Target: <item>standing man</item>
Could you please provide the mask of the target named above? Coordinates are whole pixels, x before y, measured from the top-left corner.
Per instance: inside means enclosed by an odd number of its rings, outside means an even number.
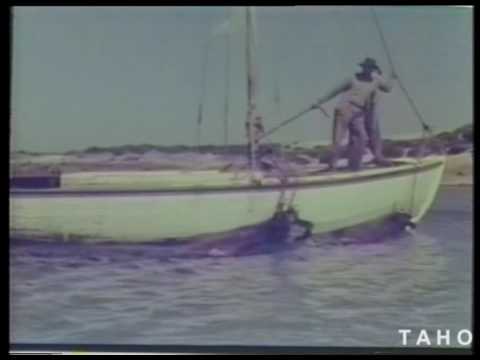
[[[332,155],[330,161],[330,169],[335,171],[342,141],[350,131],[349,162],[349,168],[355,171],[361,169],[361,161],[367,144],[368,136],[366,128],[366,123],[369,113],[375,114],[370,109],[370,101],[378,89],[383,92],[390,92],[391,88],[391,80],[396,76],[393,73],[388,81],[383,78],[381,71],[374,59],[370,58],[366,58],[363,62],[359,64],[361,71],[357,73],[351,78],[345,81],[317,101],[317,107],[321,106],[338,95],[343,94],[335,109],[332,139]],[[375,118],[373,118],[368,124],[375,124]],[[375,125],[370,127],[375,130]]]

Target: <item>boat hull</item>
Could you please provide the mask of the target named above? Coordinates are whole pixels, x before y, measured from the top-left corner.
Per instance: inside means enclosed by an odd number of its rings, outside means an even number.
[[[445,163],[444,157],[423,159],[421,162],[407,161],[402,165],[393,168],[364,170],[356,173],[343,173],[306,176],[294,179],[287,185],[280,185],[277,179],[265,180],[261,185],[253,186],[243,180],[232,180],[232,175],[214,172],[198,174],[197,180],[201,178],[202,187],[193,187],[185,179],[195,177],[193,173],[183,175],[184,184],[170,186],[171,182],[155,182],[145,174],[135,179],[130,178],[130,186],[112,175],[110,183],[76,178],[66,179],[64,189],[44,191],[10,191],[10,236],[46,239],[70,240],[129,242],[159,241],[170,238],[190,238],[195,236],[221,232],[256,224],[270,219],[280,203],[293,206],[297,211],[300,218],[313,224],[313,233],[324,233],[381,218],[397,212],[410,214],[414,222],[419,222],[432,203],[439,186]]]
[[[411,169],[400,170],[396,173],[373,174],[362,179],[356,178],[343,182],[338,182],[330,186],[320,186],[298,191],[293,205],[298,211],[300,218],[305,219],[313,223],[313,233],[323,233],[373,221],[395,213],[402,213],[410,215],[412,223],[418,223],[426,213],[432,204],[440,184],[444,168],[444,162],[428,162],[421,165],[412,165]]]

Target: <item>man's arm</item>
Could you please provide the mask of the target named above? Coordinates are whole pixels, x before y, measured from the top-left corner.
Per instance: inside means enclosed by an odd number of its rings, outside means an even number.
[[[392,71],[392,73],[389,79],[387,80],[381,75],[377,73],[374,73],[373,76],[378,83],[378,87],[381,91],[386,92],[390,92],[393,86],[393,79],[397,77],[396,76]]]

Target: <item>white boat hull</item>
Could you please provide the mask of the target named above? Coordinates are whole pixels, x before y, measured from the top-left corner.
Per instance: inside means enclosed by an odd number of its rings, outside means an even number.
[[[277,179],[265,179],[261,186],[250,186],[245,179],[232,180],[232,174],[215,172],[202,172],[186,174],[168,174],[170,180],[175,175],[175,185],[165,180],[165,174],[156,176],[144,174],[127,178],[112,173],[107,176],[89,174],[65,176],[61,190],[11,190],[10,201],[10,235],[65,240],[132,242],[159,241],[169,238],[183,238],[226,231],[262,222],[270,218],[274,213],[281,195],[287,200],[292,200],[292,206],[297,210],[299,217],[313,223],[313,233],[323,233],[377,219],[396,212],[409,213],[415,223],[422,218],[432,203],[439,186],[445,163],[442,157],[426,158],[420,163],[407,164],[390,168],[364,170],[360,172],[299,177],[285,188],[279,185]],[[203,186],[194,187],[185,179],[193,179]]]

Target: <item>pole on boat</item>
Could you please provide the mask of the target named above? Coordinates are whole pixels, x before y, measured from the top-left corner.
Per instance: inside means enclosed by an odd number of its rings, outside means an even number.
[[[224,114],[224,145],[227,146],[229,141],[228,137],[229,131],[228,127],[229,125],[229,100],[230,78],[230,35],[231,31],[230,28],[227,32],[225,37],[226,41],[225,45],[226,49],[225,78],[225,91]],[[229,23],[231,27],[231,13],[229,13]]]
[[[250,7],[246,7],[246,54],[247,76],[247,117],[246,121],[247,127],[248,144],[250,161],[250,166],[253,173],[256,169],[256,163],[255,159],[257,140],[255,137],[255,132],[254,123],[256,115],[256,100],[258,88],[257,79],[257,73],[253,58],[253,48],[254,43],[253,32],[253,24],[251,11]]]
[[[210,43],[211,39],[208,38],[205,44],[204,53],[204,57],[202,66],[201,83],[201,87],[200,100],[198,110],[196,140],[198,152],[200,150],[201,140],[201,127],[203,122],[204,106],[205,97],[206,89],[206,75],[208,67],[208,62]]]
[[[281,128],[294,121],[313,110],[318,109],[320,109],[324,115],[328,118],[330,118],[329,114],[320,106],[315,104],[301,111],[295,115],[285,120],[278,125],[274,127],[262,134],[259,138],[259,140],[261,140],[269,136]]]

